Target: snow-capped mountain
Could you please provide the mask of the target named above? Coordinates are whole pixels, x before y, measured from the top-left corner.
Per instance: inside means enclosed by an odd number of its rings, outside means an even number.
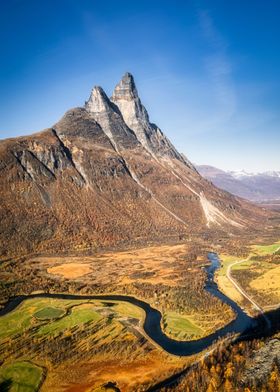
[[[251,177],[269,177],[280,178],[280,171],[274,171],[256,172],[250,172],[243,170],[239,170],[241,171],[228,171],[224,172],[227,173],[231,175],[233,177],[237,179],[239,179]]]
[[[200,174],[220,188],[236,195],[252,201],[263,203],[264,202],[280,201],[280,171],[269,171],[257,173],[248,172],[244,170],[238,171],[224,171],[208,165],[198,165],[196,167]]]

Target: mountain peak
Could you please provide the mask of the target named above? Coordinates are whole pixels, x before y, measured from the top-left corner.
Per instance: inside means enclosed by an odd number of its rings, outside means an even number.
[[[124,74],[121,80],[117,85],[114,90],[111,100],[118,108],[126,124],[135,134],[138,140],[149,153],[155,157],[157,155],[164,155],[176,157],[177,159],[182,160],[189,165],[186,160],[183,159],[170,142],[155,124],[150,123],[149,116],[139,97],[133,76],[128,72]]]
[[[104,91],[101,86],[95,86],[92,90],[89,98],[87,102],[86,100],[85,106],[86,110],[91,113],[100,113],[105,112],[109,110],[111,105],[110,101],[108,97]]]
[[[117,106],[112,102],[110,100],[104,91],[100,86],[95,86],[92,90],[90,96],[88,100],[85,104],[85,110],[89,113],[90,117],[94,119],[102,129],[106,135],[110,140],[116,151],[121,150],[119,149],[135,147],[138,143],[137,139],[135,135],[130,128],[126,125],[120,112]]]
[[[135,84],[134,83],[134,78],[132,74],[128,72],[126,72],[123,76],[121,80],[125,83]]]
[[[128,72],[126,72],[119,83],[117,85],[114,90],[112,97],[113,102],[114,101],[123,100],[129,100],[127,101],[133,100],[138,98],[138,94],[134,80],[133,75]]]

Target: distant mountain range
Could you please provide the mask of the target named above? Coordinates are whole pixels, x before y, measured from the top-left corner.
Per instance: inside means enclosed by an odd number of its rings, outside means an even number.
[[[244,171],[224,171],[208,165],[197,165],[196,167],[200,174],[218,187],[243,198],[256,202],[276,207],[280,205],[280,172],[276,171],[270,171],[258,173],[252,173]]]
[[[165,237],[186,238],[193,234],[218,233],[232,234],[263,227],[267,224],[270,213],[217,188],[202,177],[187,158],[180,154],[157,126],[150,122],[148,114],[139,97],[132,75],[127,72],[114,90],[110,100],[101,87],[94,87],[84,107],[70,109],[57,124],[39,133],[24,137],[0,141],[0,248],[4,257],[35,252],[52,252],[94,249],[102,247],[140,243],[148,241],[163,241]]]

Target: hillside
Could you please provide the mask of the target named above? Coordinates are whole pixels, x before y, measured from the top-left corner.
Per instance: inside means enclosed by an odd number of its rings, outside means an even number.
[[[101,87],[95,87],[84,107],[71,109],[52,127],[30,136],[4,140],[0,142],[0,245],[2,257],[38,252],[55,252],[65,250],[82,250],[149,241],[162,241],[166,237],[184,238],[201,233],[238,233],[266,225],[269,213],[217,188],[202,177],[188,160],[180,154],[157,126],[151,123],[147,112],[140,100],[132,75],[126,73],[109,99]]]

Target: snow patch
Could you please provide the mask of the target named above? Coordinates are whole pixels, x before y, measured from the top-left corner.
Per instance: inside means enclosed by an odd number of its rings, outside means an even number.
[[[228,171],[227,173],[229,174],[236,179],[240,179],[248,177],[269,177],[280,178],[280,172],[278,171],[274,171],[256,172],[248,172],[244,170],[240,170],[242,171]]]

